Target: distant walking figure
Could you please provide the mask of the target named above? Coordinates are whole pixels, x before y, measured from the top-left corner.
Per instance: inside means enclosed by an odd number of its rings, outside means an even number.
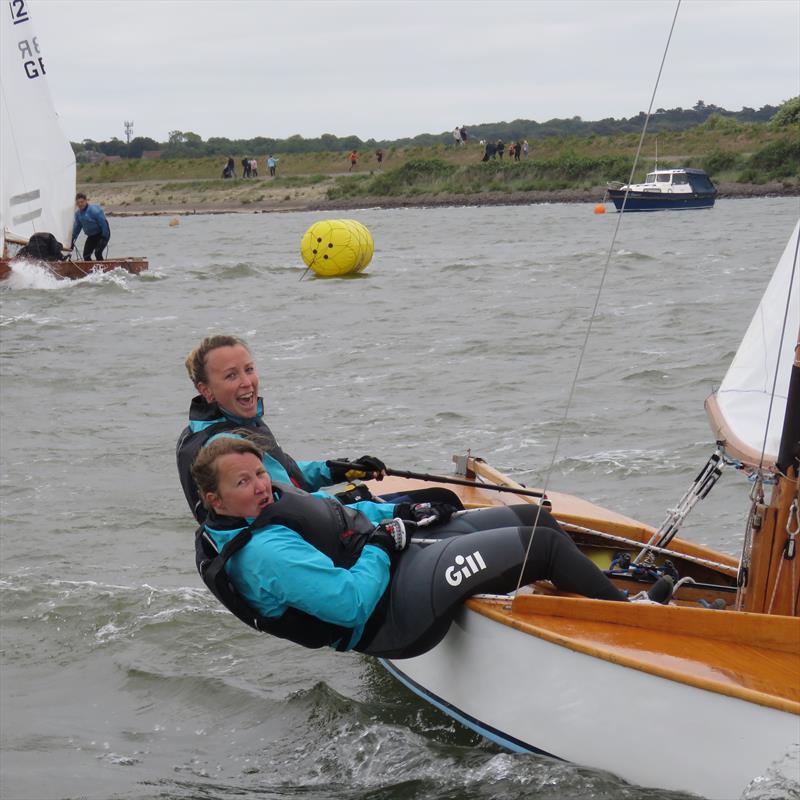
[[[378,149],[375,154],[378,167],[378,169],[382,169],[383,153],[382,149]]]
[[[522,147],[523,147],[521,142],[517,141],[514,147],[514,161],[520,161],[522,152]]]
[[[223,170],[222,175],[222,179],[231,179],[235,177],[235,163],[232,157],[229,157],[226,165]]]
[[[504,150],[505,150],[505,146],[502,140],[498,139],[496,146],[496,151],[498,156],[502,161]]]
[[[267,160],[267,164],[269,171],[270,177],[275,177],[276,173],[276,167],[278,160],[274,156],[270,155]]]
[[[523,158],[528,159],[529,145],[527,141],[528,140],[523,140],[522,144],[522,148]]]
[[[350,172],[357,166],[358,160],[358,155],[357,150],[352,150],[349,157],[350,161],[350,166],[348,171]]]
[[[246,178],[250,177],[251,170],[250,161],[248,158],[243,158],[241,162],[243,169],[243,173],[242,178]]]

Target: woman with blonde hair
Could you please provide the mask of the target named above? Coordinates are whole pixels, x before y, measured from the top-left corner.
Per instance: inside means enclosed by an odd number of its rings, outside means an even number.
[[[178,470],[184,494],[197,520],[202,522],[205,512],[190,472],[192,463],[202,448],[218,434],[244,428],[257,438],[264,454],[264,466],[274,480],[292,484],[308,492],[356,478],[383,478],[385,465],[375,457],[363,456],[357,461],[370,471],[347,470],[324,461],[297,461],[284,451],[263,419],[264,409],[263,399],[258,395],[259,381],[254,359],[246,342],[241,338],[230,335],[213,335],[205,338],[187,356],[185,363],[188,374],[198,393],[191,401],[188,424],[179,437],[176,450]]]

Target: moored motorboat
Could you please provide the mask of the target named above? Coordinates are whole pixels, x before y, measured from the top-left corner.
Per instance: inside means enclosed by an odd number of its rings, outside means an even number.
[[[718,191],[703,169],[683,168],[658,170],[648,173],[644,182],[639,184],[609,185],[606,195],[614,204],[618,211],[644,211],[692,209],[713,207]]]

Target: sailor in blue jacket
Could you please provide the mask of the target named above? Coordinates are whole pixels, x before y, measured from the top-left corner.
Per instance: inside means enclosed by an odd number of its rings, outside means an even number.
[[[213,335],[205,338],[186,358],[186,369],[199,394],[192,400],[189,413],[189,423],[178,439],[176,451],[178,472],[187,501],[198,522],[207,516],[190,473],[191,465],[200,450],[217,435],[226,431],[242,429],[255,438],[264,453],[264,466],[274,482],[292,484],[308,492],[356,478],[381,478],[386,465],[375,457],[363,456],[357,460],[374,471],[367,473],[342,469],[325,461],[296,461],[282,449],[263,419],[264,408],[263,399],[258,396],[259,380],[254,360],[246,343],[240,338],[227,335]]]
[[[627,598],[576,546],[547,511],[534,505],[506,506],[474,510],[455,515],[455,507],[439,503],[382,503],[367,501],[344,505],[322,492],[310,494],[290,484],[273,484],[262,460],[262,451],[252,442],[229,432],[208,443],[199,453],[191,470],[209,514],[195,535],[197,567],[208,589],[237,617],[255,629],[313,648],[325,646],[390,658],[414,657],[434,646],[446,634],[456,609],[467,597],[480,592],[512,592],[520,576],[524,584],[547,578],[562,590],[600,599],[623,601]],[[425,526],[425,542],[412,542],[407,530]]]
[[[104,251],[110,239],[110,227],[102,208],[95,204],[89,204],[86,195],[79,192],[76,196],[76,210],[74,220],[70,250],[74,248],[76,240],[82,229],[86,236],[83,253],[83,260],[90,260],[93,252],[96,260],[102,260]]]

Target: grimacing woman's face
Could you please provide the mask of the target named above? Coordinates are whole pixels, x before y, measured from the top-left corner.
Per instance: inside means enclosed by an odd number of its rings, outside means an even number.
[[[272,486],[270,477],[261,460],[254,453],[229,453],[218,458],[215,465],[217,473],[218,485],[216,493],[208,492],[205,499],[218,514],[236,517],[255,518],[265,507],[273,502]]]

